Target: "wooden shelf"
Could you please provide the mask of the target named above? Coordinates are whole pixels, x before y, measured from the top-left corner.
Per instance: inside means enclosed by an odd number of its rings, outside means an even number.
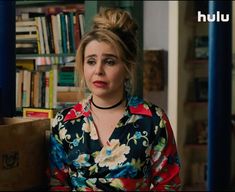
[[[203,102],[195,101],[187,101],[189,102],[185,102],[184,106],[187,108],[198,108],[205,107],[203,108],[208,107],[208,102],[204,101]]]
[[[207,149],[207,144],[185,144],[185,146],[184,144],[185,148],[188,148],[193,149],[191,148],[196,149]]]
[[[76,54],[74,53],[69,53],[67,54],[16,54],[16,58],[18,59],[31,58],[46,57],[75,57]]]
[[[186,63],[193,65],[207,65],[208,63],[208,59],[188,59],[187,61],[186,59]]]
[[[204,128],[207,128],[208,114],[208,89],[207,85],[208,77],[209,62],[208,58],[196,58],[196,54],[195,43],[196,37],[203,36],[208,36],[208,22],[197,22],[196,4],[193,2],[187,2],[185,5],[185,12],[182,12],[182,21],[179,26],[183,31],[187,32],[187,39],[183,39],[186,41],[181,41],[180,46],[181,47],[183,63],[179,66],[183,68],[181,82],[184,86],[184,90],[181,90],[186,96],[182,104],[183,109],[180,113],[184,123],[181,123],[179,135],[184,136],[182,151],[182,162],[184,162],[184,167],[182,175],[182,191],[206,191],[206,184],[203,172],[203,165],[207,163],[208,157],[208,144],[199,144],[196,142],[206,142],[206,138],[207,134]],[[199,122],[203,123],[203,125],[197,124]],[[201,129],[203,131],[199,133]]]
[[[35,1],[22,0],[20,1],[16,1],[16,6],[18,7],[22,6],[23,7],[28,6],[32,7],[33,6],[48,6],[48,4],[51,5],[68,4],[79,4],[84,3],[84,0],[59,0],[61,1],[55,0],[44,0],[39,1],[35,0]]]
[[[182,187],[182,191],[207,191],[206,186],[206,184],[194,184],[192,185],[186,185]]]
[[[203,68],[201,67],[205,68],[208,68],[208,59],[186,59],[185,61],[185,65],[186,69]]]

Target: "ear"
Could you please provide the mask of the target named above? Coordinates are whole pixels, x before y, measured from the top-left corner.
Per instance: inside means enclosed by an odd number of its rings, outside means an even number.
[[[130,79],[130,77],[129,73],[125,70],[125,75],[124,73],[125,77],[125,81],[126,80]]]

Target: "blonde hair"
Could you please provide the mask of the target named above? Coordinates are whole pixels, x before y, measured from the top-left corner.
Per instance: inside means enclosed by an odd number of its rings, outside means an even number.
[[[137,29],[137,25],[131,16],[127,11],[121,9],[115,8],[108,8],[102,10],[94,17],[93,22],[92,29],[83,36],[81,40],[77,51],[76,60],[77,73],[78,77],[78,82],[80,97],[84,97],[86,89],[83,67],[84,63],[84,54],[86,46],[92,41],[94,40],[107,43],[113,46],[117,51],[118,56],[124,64],[129,80],[128,80],[131,85],[131,94],[133,94],[135,89],[135,71],[137,59],[137,51],[138,53],[136,35]]]

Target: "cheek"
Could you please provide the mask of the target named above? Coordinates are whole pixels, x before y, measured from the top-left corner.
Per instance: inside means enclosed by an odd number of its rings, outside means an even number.
[[[91,75],[92,77],[90,70],[88,70],[84,69],[84,77],[85,83],[88,89],[91,89]]]
[[[84,77],[86,81],[90,79],[92,72],[88,67],[84,67]]]
[[[124,82],[125,76],[125,74],[122,70],[118,71],[119,70],[115,71],[112,75],[112,77],[113,81],[114,81],[119,84],[122,84]]]

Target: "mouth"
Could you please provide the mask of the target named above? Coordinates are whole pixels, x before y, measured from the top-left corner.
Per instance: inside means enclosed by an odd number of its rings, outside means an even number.
[[[107,87],[108,83],[103,81],[95,81],[94,80],[93,85],[98,88],[103,88]]]

